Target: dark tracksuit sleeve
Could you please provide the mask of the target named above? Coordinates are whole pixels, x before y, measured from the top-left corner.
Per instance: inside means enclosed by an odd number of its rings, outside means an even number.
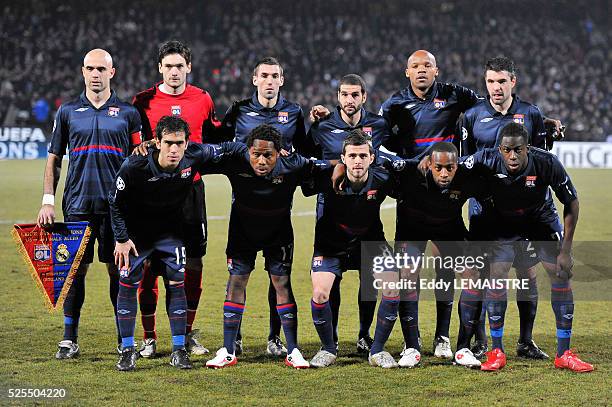
[[[553,146],[547,146],[546,139],[547,132],[544,123],[543,116],[539,108],[534,106],[530,109],[530,113],[532,124],[532,133],[530,136],[530,145],[543,149],[548,150]]]
[[[457,99],[461,107],[461,111],[464,112],[468,109],[472,107],[478,102],[479,98],[478,94],[472,90],[468,88],[462,86],[456,85],[455,90],[457,95]]]
[[[57,155],[61,157],[65,154],[68,146],[69,136],[69,127],[64,106],[62,105],[58,110],[55,117],[53,129],[51,137],[51,141],[48,152]]]
[[[142,133],[141,114],[135,109],[131,115],[130,114],[129,121],[129,132],[131,145],[130,146],[130,152],[143,141]]]
[[[320,145],[318,144],[319,132],[319,123],[314,123],[310,128],[308,132],[305,136],[303,140],[300,144],[294,144],[296,150],[299,154],[303,156],[308,157],[322,158],[322,153]]]
[[[244,156],[248,150],[245,144],[237,142],[225,142],[218,144],[196,144],[198,151],[197,155],[194,158],[197,171],[201,174],[223,174],[226,172],[226,168],[230,165],[233,158]]]
[[[577,198],[577,193],[568,174],[560,161],[556,158],[554,158],[552,164],[552,172],[550,185],[558,199],[562,204],[567,205]]]
[[[236,126],[236,122],[239,111],[239,107],[237,102],[234,102],[227,111],[222,121],[220,126],[215,130],[215,136],[212,142],[219,143],[227,141],[233,141],[235,137]]]
[[[304,196],[311,196],[319,193],[323,193],[333,191],[331,179],[334,167],[330,165],[329,161],[315,160],[308,160],[310,164],[307,164],[308,169],[304,168],[304,177],[300,186]]]
[[[119,170],[113,187],[109,194],[109,202],[112,228],[115,240],[120,243],[124,243],[128,241],[129,237],[126,220],[129,194],[130,189],[129,164],[128,158],[126,159]]]
[[[132,103],[138,112],[140,117],[141,129],[141,137],[143,141],[149,140],[153,140],[153,130],[152,128],[141,101],[135,96]]]
[[[464,114],[460,122],[459,131],[461,139],[461,143],[459,152],[459,156],[472,154],[476,152],[476,145],[473,133],[473,127],[474,115],[470,114]]]
[[[299,152],[302,148],[302,147],[307,141],[307,136],[305,128],[305,121],[303,113],[301,108],[298,113],[298,116],[296,120],[296,128],[295,132],[293,136],[292,143],[294,149]]]
[[[218,133],[221,132],[221,122],[217,119],[216,114],[214,103],[210,97],[210,104],[209,110],[207,114],[207,119],[203,122],[202,127],[202,141],[205,143],[210,143],[214,142],[219,138]]]

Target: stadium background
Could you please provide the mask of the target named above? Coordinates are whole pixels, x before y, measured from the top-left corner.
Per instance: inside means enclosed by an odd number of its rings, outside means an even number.
[[[55,108],[82,91],[81,62],[86,50],[100,46],[112,53],[117,73],[111,84],[124,100],[157,81],[157,48],[162,41],[173,38],[185,41],[194,51],[192,82],[210,91],[221,117],[232,101],[252,95],[251,70],[256,60],[265,55],[278,56],[285,68],[285,97],[300,102],[305,109],[315,103],[334,104],[336,79],[349,72],[362,73],[369,85],[368,109],[376,111],[383,100],[408,83],[403,75],[406,57],[415,49],[427,48],[437,56],[441,80],[469,86],[484,94],[482,66],[488,57],[502,53],[515,59],[519,70],[518,95],[539,105],[548,116],[561,118],[568,127],[567,140],[605,142],[611,133],[610,8],[609,1],[379,1],[209,1],[198,4],[174,1],[99,2],[54,1],[2,2],[0,49],[0,158],[45,157],[38,147],[49,132]],[[114,370],[114,325],[107,297],[107,278],[104,269],[95,263],[88,277],[80,340],[84,354],[79,360],[61,364],[52,359],[62,327],[61,313],[48,316],[8,234],[13,223],[33,221],[40,205],[44,161],[0,160],[0,297],[1,343],[0,386],[2,402],[9,387],[66,387],[69,404],[285,404],[467,403],[474,404],[606,404],[612,395],[609,303],[605,301],[578,302],[574,344],[583,358],[595,364],[598,371],[585,377],[553,370],[551,362],[533,362],[515,359],[513,347],[518,331],[516,305],[508,305],[507,343],[510,362],[500,374],[487,375],[442,364],[425,354],[424,368],[389,372],[371,368],[353,352],[357,326],[356,297],[357,277],[355,272],[345,276],[341,323],[341,355],[338,367],[323,371],[294,372],[263,356],[267,327],[266,278],[259,263],[250,285],[244,331],[247,353],[237,368],[216,372],[199,368],[189,372],[177,372],[167,365],[169,329],[163,309],[158,315],[162,358],[140,362],[136,374],[120,375]],[[221,307],[226,276],[224,254],[229,198],[228,181],[216,176],[207,178],[211,241],[205,261],[204,293],[196,325],[203,330],[203,342],[214,351],[222,340]],[[609,224],[612,171],[570,169],[581,198],[581,215],[576,240],[612,241]],[[310,320],[308,267],[312,244],[314,200],[302,198],[297,192],[295,206],[296,256],[293,276],[301,316],[300,337],[306,355],[314,355],[319,343]],[[547,352],[554,348],[554,320],[548,301],[541,301],[534,337]],[[605,151],[612,145],[556,143],[567,148],[576,163],[594,148],[607,166],[612,166],[612,155],[605,163]],[[425,347],[429,351],[433,329],[434,304],[423,302],[421,324]],[[382,212],[387,236],[394,235],[394,212],[390,207]],[[401,349],[401,331],[397,326],[387,347],[396,355]],[[36,154],[26,154],[27,142],[36,139]],[[539,273],[540,293],[547,290],[546,275]],[[597,284],[607,287],[610,279],[582,286],[587,290]],[[451,326],[453,349],[457,324],[455,315]]]

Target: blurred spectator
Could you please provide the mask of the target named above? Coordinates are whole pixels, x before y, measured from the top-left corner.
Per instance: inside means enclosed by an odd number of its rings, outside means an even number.
[[[547,116],[561,118],[568,127],[566,135],[569,140],[605,140],[610,131],[612,99],[610,2],[606,0],[467,0],[447,1],[387,0],[383,2],[364,0],[315,0],[304,2],[277,0],[211,0],[200,2],[134,0],[128,3],[118,0],[100,2],[65,0],[34,0],[4,4],[0,26],[0,49],[3,61],[0,74],[0,122],[33,123],[37,116],[29,114],[34,93],[45,94],[54,111],[58,103],[74,96],[82,86],[79,71],[84,54],[91,48],[102,47],[112,53],[117,71],[113,87],[127,101],[139,90],[151,86],[158,78],[156,59],[158,44],[174,37],[188,44],[194,52],[193,82],[206,88],[217,103],[217,112],[223,112],[235,100],[247,97],[252,91],[250,67],[262,56],[277,56],[285,68],[285,96],[302,104],[305,109],[316,103],[335,104],[335,81],[346,73],[358,73],[367,79],[369,92],[367,108],[376,112],[388,95],[408,85],[404,73],[406,59],[415,49],[426,48],[436,55],[442,81],[457,82],[485,94],[482,70],[487,58],[500,54],[513,58],[520,70],[518,92],[525,100],[538,104]]]

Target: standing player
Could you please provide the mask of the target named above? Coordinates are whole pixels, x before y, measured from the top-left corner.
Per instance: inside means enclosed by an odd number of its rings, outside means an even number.
[[[226,253],[229,276],[226,297],[223,308],[224,344],[216,353],[216,357],[206,363],[207,367],[220,368],[236,365],[235,342],[245,308],[247,284],[258,252],[262,251],[265,258],[265,267],[275,288],[276,296],[276,311],[281,321],[287,343],[286,365],[299,369],[310,367],[297,346],[297,307],[291,287],[290,276],[293,257],[294,240],[291,219],[291,210],[294,192],[298,185],[306,181],[320,168],[329,167],[327,163],[308,160],[296,154],[279,158],[282,142],[281,135],[273,126],[263,124],[253,129],[247,139],[246,146],[240,143],[236,148],[238,156],[224,164],[219,171],[228,177],[232,186],[233,197],[230,218]]]
[[[192,143],[201,143],[211,136],[220,123],[216,120],[214,106],[211,96],[204,90],[187,83],[187,74],[191,72],[192,51],[179,41],[169,41],[161,45],[158,55],[158,68],[164,80],[134,97],[134,104],[142,116],[144,138],[148,141],[154,138],[152,133],[161,117],[169,115],[183,118],[188,124],[192,133],[190,139]],[[196,174],[192,191],[185,201],[184,216],[184,242],[186,247],[187,259],[185,270],[185,291],[187,298],[187,349],[197,356],[208,353],[207,349],[199,343],[197,330],[192,330],[202,290],[202,257],[206,254],[207,231],[204,186],[202,179]],[[142,357],[155,357],[156,341],[155,319],[158,295],[156,268],[159,263],[153,262],[150,268],[146,266],[143,282],[139,292],[141,316],[144,332],[144,341],[141,353]],[[169,298],[167,293],[166,304]]]
[[[282,96],[280,89],[284,83],[283,68],[277,59],[272,57],[265,57],[257,62],[252,75],[252,83],[257,89],[251,97],[233,103],[226,113],[219,131],[221,135],[221,141],[232,141],[246,142],[248,136],[253,129],[262,124],[268,124],[280,132],[282,137],[281,154],[285,156],[295,147],[301,152],[300,146],[304,141],[305,133],[303,112],[299,104],[289,101]],[[287,351],[280,338],[281,321],[276,311],[276,293],[272,282],[270,279],[268,294],[270,327],[266,351],[268,355],[283,356]],[[240,329],[237,336],[236,351],[237,356],[242,353],[242,337]]]
[[[366,111],[363,106],[367,99],[366,82],[357,74],[349,74],[340,79],[337,90],[338,106],[329,114],[313,123],[307,135],[304,149],[300,151],[303,155],[326,159],[338,160],[341,156],[344,139],[353,129],[360,129],[371,138],[371,144],[376,150],[385,143],[389,136],[390,131],[384,118],[374,113]],[[360,326],[357,344],[357,352],[362,353],[369,353],[373,340],[370,335],[370,329],[375,313],[376,301],[362,301],[361,286],[358,297]],[[340,276],[334,282],[330,296],[330,305],[333,316],[333,322],[334,342],[338,342],[337,325],[341,299],[340,294]],[[318,194],[317,199],[317,218],[321,217],[323,206],[323,194]]]
[[[485,80],[488,96],[466,111],[462,121],[462,149],[467,156],[485,148],[493,148],[499,145],[501,131],[509,123],[514,122],[524,125],[528,132],[530,146],[550,150],[552,143],[547,141],[543,117],[538,107],[520,99],[513,92],[517,80],[514,62],[510,59],[502,56],[489,59],[485,65]],[[541,350],[532,339],[532,332],[537,310],[538,295],[536,278],[537,274],[535,266],[539,261],[536,256],[532,257],[526,252],[517,254],[515,261],[517,278],[529,280],[529,286],[518,293],[517,298],[520,320],[520,336],[517,345],[517,356],[535,359],[547,359],[548,355]],[[475,200],[470,200],[470,231],[473,240],[480,241],[488,240],[487,231],[478,227],[487,215],[482,213],[480,204]],[[487,350],[487,340],[484,323],[485,319],[485,309],[483,308],[480,329],[476,331],[476,341],[473,350],[478,356]]]
[[[82,72],[85,83],[85,91],[76,99],[61,105],[56,115],[44,178],[44,195],[37,222],[40,226],[51,226],[55,220],[54,198],[61,171],[62,158],[67,149],[70,158],[62,205],[64,221],[88,221],[93,234],[64,303],[64,337],[56,354],[56,359],[70,359],[78,356],[80,351],[77,341],[80,316],[85,296],[85,276],[94,255],[94,241],[98,240],[98,260],[105,264],[110,278],[109,293],[115,314],[119,281],[118,271],[113,262],[113,240],[107,197],[113,185],[114,178],[124,159],[140,141],[140,118],[133,106],[121,101],[109,86],[115,72],[111,55],[103,49],[94,49],[87,53],[83,62]]]
[[[569,369],[576,372],[588,372],[593,370],[593,366],[580,360],[570,349],[570,342],[574,312],[573,296],[570,281],[573,262],[571,254],[573,237],[578,219],[579,205],[576,192],[563,166],[554,155],[538,148],[529,147],[529,138],[527,130],[522,124],[510,123],[503,128],[500,134],[500,145],[498,149],[485,149],[465,159],[465,167],[481,169],[487,174],[487,181],[492,193],[495,214],[489,221],[489,227],[496,241],[491,254],[490,281],[506,279],[516,253],[523,250],[523,241],[527,239],[533,242],[540,259],[551,280],[551,301],[557,328],[557,351],[554,367]],[[502,340],[507,299],[507,287],[491,283],[486,290],[485,298],[493,346],[493,350],[487,353],[487,361],[482,364],[481,370],[494,371],[503,368],[507,362]],[[563,228],[548,188],[553,190],[564,207]]]
[[[335,194],[330,181],[318,186],[319,192],[325,193],[323,208],[316,224],[312,271],[313,296],[311,302],[313,322],[322,344],[321,350],[311,360],[311,367],[325,368],[336,362],[337,349],[333,334],[332,312],[329,302],[330,293],[335,280],[341,277],[346,270],[357,269],[364,274],[361,284],[372,284],[365,274],[372,275],[371,263],[362,260],[361,242],[372,241],[385,242],[383,227],[380,217],[380,206],[392,187],[392,180],[389,173],[382,168],[371,166],[376,156],[367,136],[360,128],[350,131],[344,142],[341,157],[346,167],[346,179],[342,194]],[[375,336],[369,354],[369,364],[386,368],[398,367],[392,356],[383,348],[393,328],[397,315],[400,296],[384,293],[379,307]]]
[[[124,162],[117,175],[114,189],[109,196],[113,231],[116,239],[115,252],[115,261],[120,271],[120,285],[118,301],[119,324],[123,349],[116,367],[122,371],[134,370],[138,355],[134,339],[135,324],[137,309],[137,291],[143,277],[145,260],[155,257],[160,261],[164,268],[163,273],[169,282],[168,288],[169,298],[168,313],[172,335],[172,351],[170,364],[181,369],[188,369],[192,367],[186,348],[187,303],[184,287],[186,251],[182,241],[184,222],[182,222],[184,201],[193,188],[193,178],[204,171],[207,164],[222,157],[223,148],[199,143],[188,144],[190,133],[188,124],[180,118],[173,116],[164,116],[157,123],[155,131],[157,151],[152,151],[147,156],[133,155]]]

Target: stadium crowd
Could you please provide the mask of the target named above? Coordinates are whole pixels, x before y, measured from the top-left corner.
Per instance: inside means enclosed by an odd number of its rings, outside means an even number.
[[[335,105],[337,80],[346,73],[359,73],[366,79],[369,88],[368,109],[377,112],[381,103],[395,91],[408,85],[404,73],[406,58],[415,49],[429,49],[437,56],[441,81],[456,82],[486,95],[482,77],[484,61],[491,56],[504,54],[514,59],[519,69],[518,92],[522,99],[537,104],[547,116],[561,118],[568,127],[566,134],[568,140],[605,140],[612,132],[612,79],[610,72],[612,29],[609,23],[610,5],[606,0],[548,1],[445,1],[425,2],[392,0],[381,3],[364,0],[292,2],[286,1],[231,2],[215,0],[195,4],[173,0],[163,2],[138,0],[127,3],[116,0],[93,4],[87,1],[36,1],[5,4],[2,10],[0,46],[3,63],[0,67],[0,125],[37,125],[49,128],[57,108],[82,88],[82,78],[74,73],[82,63],[82,54],[93,47],[107,48],[113,55],[117,73],[113,83],[120,97],[127,100],[159,79],[156,56],[159,44],[174,37],[192,47],[194,58],[191,80],[209,91],[216,102],[218,115],[222,117],[231,102],[252,95],[251,70],[257,60],[266,55],[277,56],[286,68],[283,92],[288,99],[299,102],[305,110],[317,103]]]

